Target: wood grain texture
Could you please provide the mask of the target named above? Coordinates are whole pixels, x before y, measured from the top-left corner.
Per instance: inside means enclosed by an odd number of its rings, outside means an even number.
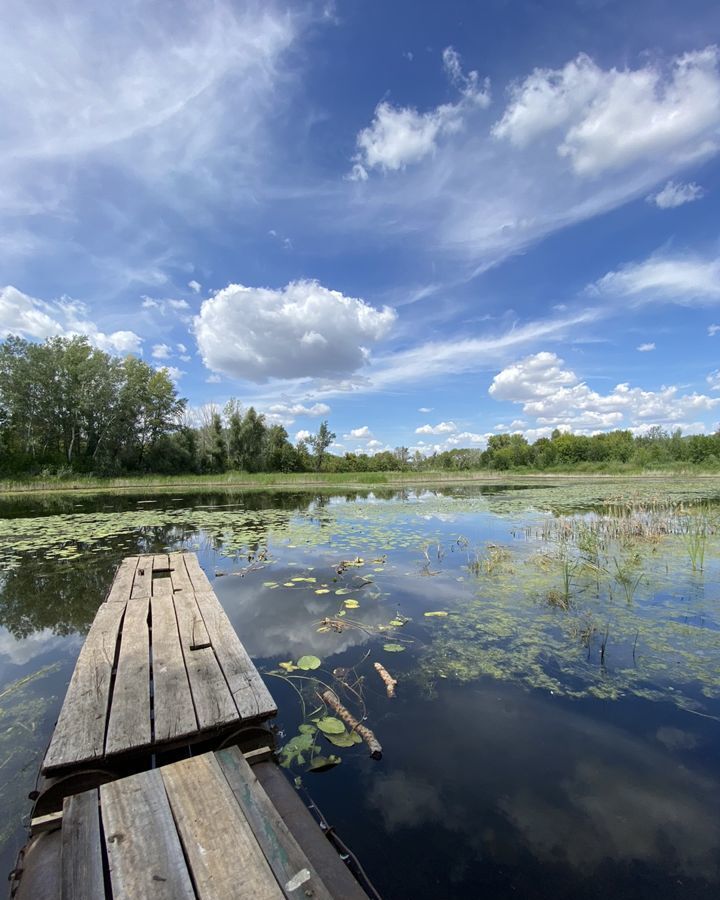
[[[98,789],[93,789],[65,799],[63,806],[63,817],[61,847],[61,900],[96,900],[105,896],[101,842]]]
[[[216,752],[215,756],[225,777],[251,828],[286,898],[293,900],[309,891],[314,900],[334,900],[268,797],[242,753],[235,747]]]
[[[183,558],[188,575],[192,584],[192,587],[195,592],[209,592],[213,590],[210,582],[201,567],[195,554],[185,554]]]
[[[182,648],[199,728],[204,730],[239,719],[239,713],[219,664],[211,647],[203,649],[191,649],[196,643],[199,626],[202,620],[195,597],[190,593],[182,591],[173,595]]]
[[[138,560],[138,565],[135,574],[131,593],[131,597],[136,599],[149,598],[152,592],[152,576],[153,556],[140,556]]]
[[[211,643],[226,679],[242,719],[275,715],[277,708],[259,673],[241,642],[228,617],[213,592],[198,592],[195,597]]]
[[[151,741],[149,647],[148,616],[149,598],[131,598],[126,609],[121,636],[120,651],[111,703],[105,747],[105,754],[111,754],[149,745]]]
[[[171,584],[169,578],[155,582],[151,602],[152,634],[152,658],[154,693],[154,709],[155,715],[154,736],[156,744],[198,731],[197,722],[177,624]]]
[[[136,556],[123,559],[118,568],[109,593],[106,602],[119,602],[126,604],[130,596],[139,559],[139,557]]]
[[[103,785],[100,789],[102,816],[114,900],[139,900],[146,897],[155,900],[196,900],[160,771],[155,769]]]
[[[43,772],[82,761],[97,759],[103,755],[111,676],[119,629],[125,610],[124,604],[112,602],[101,605],[79,655],[61,712],[43,766]]]
[[[282,900],[283,895],[256,839],[213,755],[205,754],[176,763],[160,770],[194,880],[198,897],[202,900]]]
[[[185,559],[188,554],[178,553],[169,554],[169,566],[171,570],[171,581],[174,592],[183,591],[193,593],[193,586],[187,571],[185,564]]]

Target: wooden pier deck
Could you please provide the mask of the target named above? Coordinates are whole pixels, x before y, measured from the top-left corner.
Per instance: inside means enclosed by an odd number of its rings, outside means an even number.
[[[28,842],[13,873],[11,895],[18,900],[236,900],[297,900],[367,900],[367,896],[330,844],[273,759],[274,739],[263,723],[277,712],[274,702],[215,595],[194,554],[175,553],[125,558],[121,564],[106,600],[101,605],[82,648],[45,759]]]
[[[102,767],[113,762],[113,757],[153,753],[207,739],[211,735],[227,735],[247,724],[255,724],[277,713],[275,704],[216,597],[194,554],[175,553],[127,558],[121,563],[108,596],[98,611],[79,656],[54,733],[43,764],[43,775],[55,775],[84,767]]]

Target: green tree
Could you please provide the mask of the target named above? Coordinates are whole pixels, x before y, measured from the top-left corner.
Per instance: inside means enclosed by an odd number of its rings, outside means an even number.
[[[316,435],[309,437],[307,442],[312,449],[315,459],[315,470],[319,472],[321,470],[324,458],[328,448],[336,438],[336,434],[330,431],[326,420],[322,422]]]

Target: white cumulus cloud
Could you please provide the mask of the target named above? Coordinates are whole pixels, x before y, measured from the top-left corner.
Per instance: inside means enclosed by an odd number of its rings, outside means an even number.
[[[52,336],[71,337],[77,335],[86,335],[91,343],[103,351],[124,354],[141,352],[142,339],[133,331],[120,330],[109,333],[102,332],[95,323],[88,318],[88,308],[81,302],[65,298],[57,301],[47,302],[27,295],[13,286],[0,287],[0,335],[16,334],[22,337],[42,340]]]
[[[160,344],[155,344],[152,349],[152,354],[153,358],[158,359],[166,359],[170,357],[172,353],[171,347],[166,344],[162,343]]]
[[[636,348],[638,352],[650,352],[656,350],[656,344],[653,342],[641,343],[637,348]]]
[[[710,46],[674,58],[666,68],[652,62],[637,69],[602,69],[587,54],[581,54],[560,69],[538,69],[512,89],[510,102],[503,115],[493,128],[494,135],[521,148],[549,133],[558,133],[557,153],[568,159],[577,174],[593,175],[651,158],[661,153],[681,164],[716,151],[718,145],[717,128],[720,117],[720,79],[718,71],[718,47]]]
[[[204,363],[210,369],[233,377],[262,382],[270,378],[287,379],[321,377],[335,378],[355,373],[366,363],[369,355],[368,347],[386,335],[396,318],[396,313],[389,307],[377,309],[361,299],[350,297],[324,287],[315,281],[295,281],[278,290],[232,284],[203,302],[193,327]]]
[[[675,427],[694,419],[698,414],[710,412],[720,404],[720,399],[697,393],[681,394],[677,386],[664,386],[659,391],[644,390],[622,382],[605,394],[592,390],[572,370],[564,368],[564,362],[555,353],[543,352],[527,357],[507,367],[496,375],[489,389],[490,395],[496,399],[520,404],[524,415],[533,419],[535,426],[565,430],[592,432],[622,427],[649,427],[652,423]]]
[[[451,82],[461,92],[458,102],[442,104],[427,112],[420,112],[412,107],[397,107],[384,100],[377,105],[372,123],[357,134],[357,150],[350,179],[360,181],[367,180],[369,170],[377,168],[383,171],[396,171],[410,164],[418,162],[435,151],[440,137],[455,133],[462,129],[465,115],[474,107],[486,108],[490,102],[489,84],[486,80],[481,87],[478,74],[475,70],[465,74],[462,68],[459,54],[450,46],[443,51],[443,66]]]
[[[351,431],[343,436],[347,439],[353,438],[356,439],[368,439],[373,437],[373,433],[367,425],[365,425],[349,430]]]
[[[441,422],[435,425],[426,424],[415,429],[415,434],[434,435],[449,434],[457,431],[457,426],[454,422],[450,421],[448,422]]]

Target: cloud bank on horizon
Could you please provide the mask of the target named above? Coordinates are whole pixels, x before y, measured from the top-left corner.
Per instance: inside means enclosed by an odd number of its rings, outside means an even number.
[[[132,0],[119,8],[9,0],[0,28],[5,74],[0,90],[2,180],[0,192],[0,332],[35,340],[83,333],[109,353],[136,353],[168,371],[193,406],[235,397],[305,437],[326,417],[343,442],[334,449],[374,451],[400,445],[423,451],[483,446],[491,434],[520,431],[532,440],[558,428],[583,433],[626,427],[638,433],[652,426],[695,432],[714,431],[720,422],[718,365],[720,124],[720,10],[714,0],[699,0],[692,21],[670,0],[592,3],[563,0],[546,10],[510,10],[501,2],[457,13],[451,5],[282,3]]]

